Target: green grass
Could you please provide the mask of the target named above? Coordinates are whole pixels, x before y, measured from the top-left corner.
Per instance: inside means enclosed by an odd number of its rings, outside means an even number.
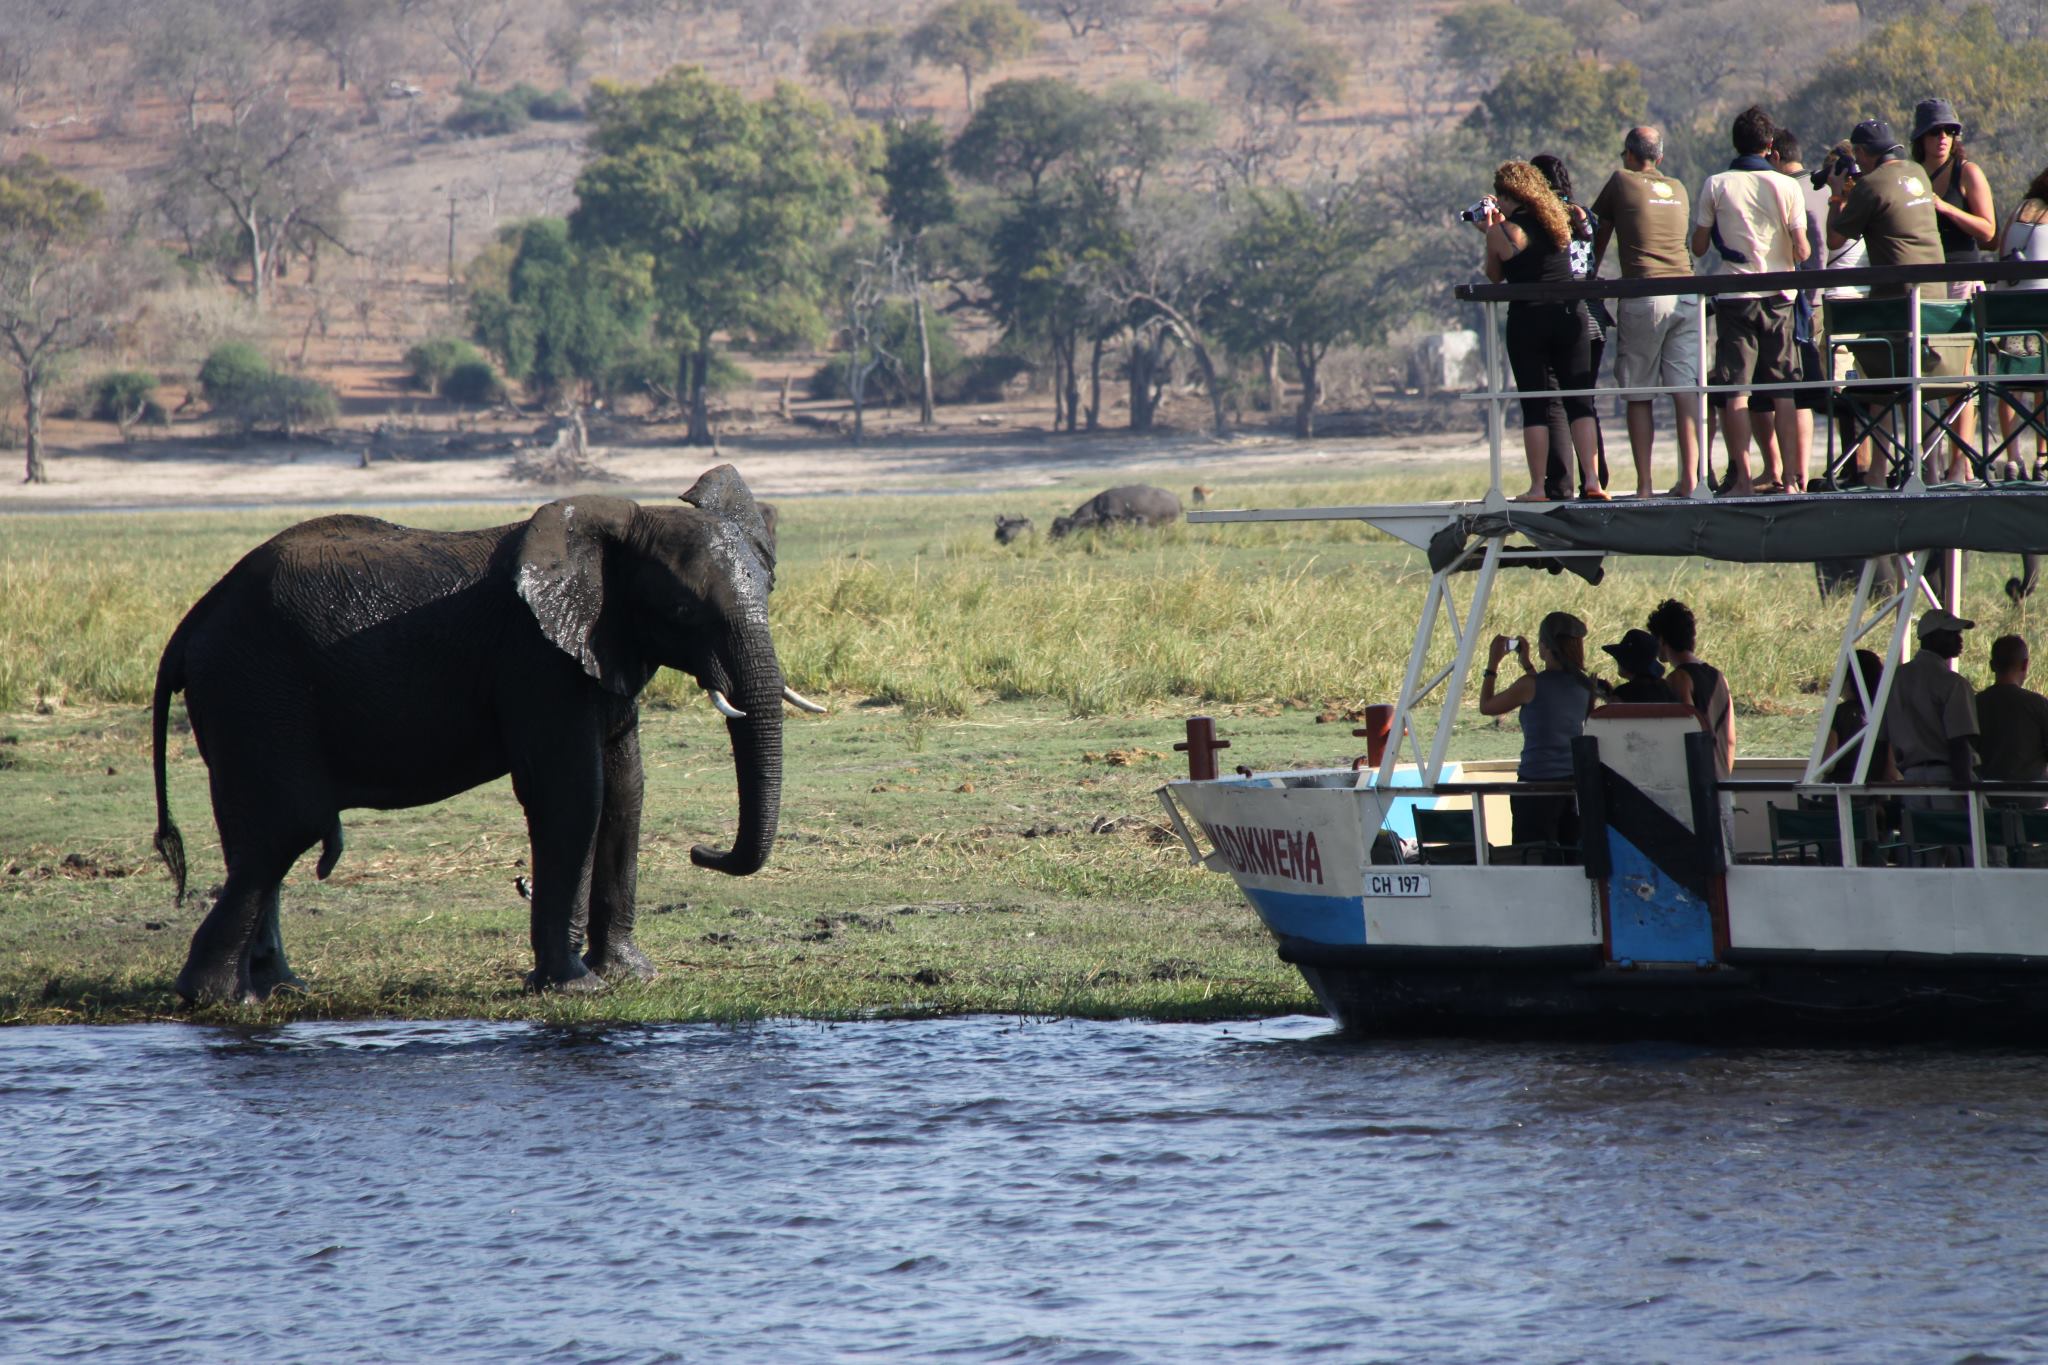
[[[264,1017],[377,1015],[648,1019],[977,1011],[1203,1017],[1312,1007],[1226,878],[1194,872],[1161,832],[1150,790],[1181,767],[1171,749],[1187,713],[1217,713],[1235,761],[1262,767],[1348,762],[1360,742],[1318,717],[1395,696],[1428,574],[1421,556],[1351,523],[1230,525],[996,547],[992,514],[1024,511],[1044,526],[1091,490],[1075,486],[1022,495],[785,499],[775,611],[778,645],[794,686],[834,704],[828,718],[791,718],[783,836],[769,870],[736,882],[691,867],[689,844],[727,838],[734,796],[723,728],[693,690],[665,673],[651,690],[645,728],[649,797],[642,865],[643,937],[663,979],[574,1002],[524,995],[525,911],[510,887],[527,855],[519,811],[503,781],[423,811],[348,815],[349,852],[325,885],[303,865],[286,888],[286,941],[315,993],[272,1006]],[[159,649],[185,608],[243,553],[302,512],[0,518],[0,1021],[157,1017],[205,899],[172,907],[168,879],[151,854],[147,702]],[[1804,568],[1616,560],[1601,587],[1539,573],[1503,574],[1491,627],[1526,634],[1553,607],[1580,613],[1598,642],[1615,639],[1667,594],[1689,600],[1702,620],[1702,651],[1732,678],[1745,752],[1804,752],[1840,623]],[[1232,506],[1411,501],[1473,491],[1472,471],[1373,478],[1311,474],[1229,489]],[[174,805],[187,836],[196,893],[218,880],[202,766],[182,733],[171,766]],[[1990,636],[2031,623],[1997,591],[2012,564],[1978,556],[1968,585],[1980,642],[1965,662],[1977,682]],[[1519,735],[1466,709],[1453,751],[1471,757],[1512,755]],[[411,524],[457,528],[511,520],[504,509],[407,509]]]

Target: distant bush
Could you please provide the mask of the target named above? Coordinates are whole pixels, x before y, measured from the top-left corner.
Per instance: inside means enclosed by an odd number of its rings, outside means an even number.
[[[886,364],[878,368],[869,378],[865,401],[890,405],[916,400],[919,386],[917,333],[914,308],[906,302],[892,301],[880,309],[874,325],[877,343],[901,363],[901,372]],[[957,387],[970,366],[951,334],[950,318],[928,312],[927,329],[930,341],[935,398],[941,401],[958,401]],[[843,356],[834,358],[814,372],[807,384],[808,394],[816,400],[848,399],[845,383],[845,361]]]
[[[168,421],[168,413],[155,399],[157,380],[155,374],[139,371],[109,371],[95,378],[88,389],[93,419],[116,423],[125,437],[136,422],[141,421],[160,424]]]
[[[644,341],[625,348],[608,368],[598,387],[602,395],[609,399],[638,394],[675,393],[679,402],[688,403],[688,392],[676,393],[680,358],[675,348],[656,342]],[[707,395],[718,396],[742,391],[753,386],[753,375],[724,352],[714,350],[706,383]]]
[[[486,406],[500,401],[506,396],[506,387],[496,370],[488,361],[479,358],[458,364],[441,380],[438,389],[440,396],[453,402],[469,406]]]
[[[442,337],[433,338],[410,347],[404,357],[413,387],[429,392],[440,392],[448,377],[458,368],[466,364],[483,363],[485,358],[481,351],[467,340]]]
[[[199,371],[202,394],[210,407],[218,408],[243,396],[272,374],[270,364],[258,348],[248,342],[230,341],[216,346],[207,356]]]
[[[303,377],[275,372],[254,345],[231,341],[215,348],[200,369],[200,383],[212,415],[245,435],[261,430],[280,432],[290,438],[306,428],[331,423],[338,416],[338,399],[329,387]]]
[[[521,130],[534,120],[564,121],[582,118],[583,109],[565,89],[547,93],[523,81],[507,89],[494,91],[468,85],[458,86],[459,106],[443,123],[448,130],[461,135],[481,137],[506,135]]]

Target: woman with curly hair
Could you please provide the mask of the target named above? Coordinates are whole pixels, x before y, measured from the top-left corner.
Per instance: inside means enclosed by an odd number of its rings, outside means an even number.
[[[1546,393],[1590,389],[1594,386],[1588,320],[1583,303],[1514,301],[1509,306],[1506,327],[1507,356],[1521,397],[1524,448],[1530,485],[1517,501],[1542,501],[1550,446]],[[1493,184],[1495,205],[1479,217],[1487,239],[1482,266],[1487,279],[1499,283],[1569,283],[1573,278],[1568,254],[1573,235],[1566,209],[1540,171],[1528,162],[1510,161],[1497,168]],[[1595,409],[1590,395],[1561,397],[1580,471],[1583,498],[1604,500],[1607,496],[1599,478]]]

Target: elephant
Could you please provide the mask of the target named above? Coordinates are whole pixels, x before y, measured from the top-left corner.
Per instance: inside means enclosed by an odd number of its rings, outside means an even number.
[[[637,696],[661,665],[692,675],[726,715],[738,782],[738,830],[731,849],[691,848],[695,865],[740,877],[761,869],[777,837],[782,779],[782,702],[822,710],[786,688],[768,625],[775,558],[753,497],[737,471],[727,464],[706,471],[676,507],[644,507],[617,497],[581,496],[544,504],[525,522],[462,533],[417,530],[358,515],[328,516],[291,527],[249,553],[198,600],[174,631],[160,660],[152,705],[157,847],[184,898],[187,877],[182,838],[168,811],[165,754],[170,697],[183,691],[196,745],[206,765],[227,880],[193,938],[175,990],[189,1002],[259,1002],[281,987],[304,988],[286,961],[278,921],[280,882],[300,856],[319,843],[318,877],[326,878],[343,853],[341,813],[349,808],[405,809],[444,799],[508,773],[526,816],[531,852],[531,987],[576,992],[602,989],[608,978],[652,978],[655,969],[634,941],[638,842],[643,790]]]
[[[1035,529],[1033,521],[1027,517],[998,514],[995,519],[995,540],[1002,545],[1009,545]]]
[[[1183,512],[1179,498],[1169,490],[1147,485],[1129,485],[1115,487],[1099,493],[1076,509],[1073,515],[1054,519],[1051,530],[1052,537],[1061,538],[1073,532],[1114,524],[1157,526],[1178,520]]]

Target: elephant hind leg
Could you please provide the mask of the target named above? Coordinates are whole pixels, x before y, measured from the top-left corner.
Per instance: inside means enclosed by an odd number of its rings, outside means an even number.
[[[329,877],[344,851],[343,831],[339,817],[336,813],[328,830],[321,838],[322,854],[316,866],[316,877],[323,881]]]
[[[317,823],[292,836],[282,835],[275,829],[249,831],[222,821],[222,837],[228,875],[220,895],[196,931],[174,989],[189,1003],[258,1003],[280,987],[304,987],[286,962],[279,923],[279,886],[295,861],[321,838]]]

